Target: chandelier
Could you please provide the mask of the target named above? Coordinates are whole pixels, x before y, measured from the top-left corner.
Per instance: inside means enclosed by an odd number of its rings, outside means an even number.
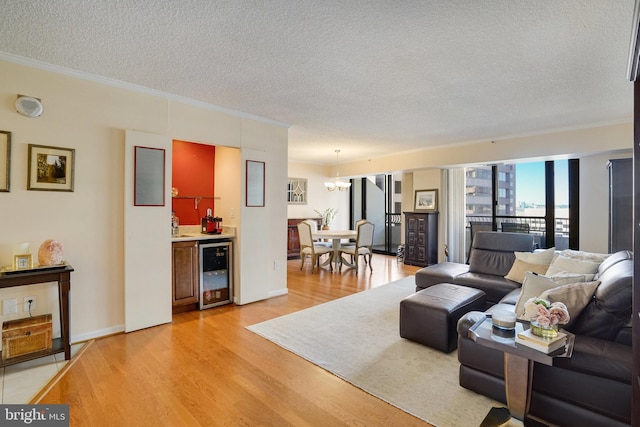
[[[340,149],[335,150],[336,154],[336,176],[334,181],[328,181],[324,183],[328,191],[333,191],[337,189],[340,191],[347,191],[351,186],[351,182],[345,182],[340,180],[339,175],[339,155]]]

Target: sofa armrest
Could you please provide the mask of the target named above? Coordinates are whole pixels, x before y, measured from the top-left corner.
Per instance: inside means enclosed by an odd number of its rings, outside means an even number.
[[[630,346],[611,341],[601,339],[582,335],[576,335],[572,357],[568,358],[555,358],[553,365],[555,367],[566,369],[630,384],[632,376],[632,350]]]
[[[480,321],[486,318],[487,316],[485,312],[477,311],[470,311],[464,315],[460,318],[457,324],[457,331],[459,336],[468,337],[468,332],[471,327]]]
[[[631,346],[632,344],[632,328],[630,323],[620,328],[616,337],[615,342],[626,345]]]

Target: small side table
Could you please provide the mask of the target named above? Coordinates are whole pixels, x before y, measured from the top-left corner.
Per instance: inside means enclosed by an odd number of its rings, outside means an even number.
[[[0,289],[42,283],[53,282],[57,282],[60,317],[61,337],[53,340],[52,349],[50,350],[31,353],[0,362],[0,367],[23,362],[29,360],[62,352],[65,354],[65,360],[70,360],[71,356],[70,345],[70,327],[69,298],[71,282],[70,276],[74,269],[69,265],[57,265],[59,266],[42,267],[26,270],[4,270],[0,271]]]
[[[567,341],[565,348],[549,354],[535,350],[515,342],[515,335],[529,328],[529,322],[517,320],[515,331],[505,331],[494,328],[490,316],[473,325],[469,330],[469,337],[480,345],[504,352],[504,379],[508,410],[513,418],[524,421],[528,415],[531,393],[534,366],[534,362],[552,366],[554,357],[571,357],[575,338],[574,334],[564,331],[567,335]]]

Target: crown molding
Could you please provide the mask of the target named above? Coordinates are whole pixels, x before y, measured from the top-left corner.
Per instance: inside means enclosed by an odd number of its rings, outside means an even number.
[[[42,70],[56,73],[84,80],[145,94],[160,97],[171,101],[175,101],[194,106],[243,118],[281,127],[289,128],[291,125],[271,119],[227,108],[186,97],[173,94],[142,86],[110,78],[71,69],[3,52],[0,52],[0,60]]]

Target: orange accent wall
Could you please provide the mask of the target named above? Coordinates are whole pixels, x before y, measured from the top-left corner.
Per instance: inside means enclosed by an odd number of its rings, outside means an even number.
[[[179,218],[179,225],[200,225],[202,216],[206,216],[207,209],[210,208],[215,216],[213,196],[214,192],[215,146],[201,144],[184,141],[173,140],[172,157],[172,186],[178,189],[178,198],[172,198],[172,209]],[[194,196],[206,196],[199,203],[196,211]],[[180,198],[184,196],[191,196],[188,198]]]

